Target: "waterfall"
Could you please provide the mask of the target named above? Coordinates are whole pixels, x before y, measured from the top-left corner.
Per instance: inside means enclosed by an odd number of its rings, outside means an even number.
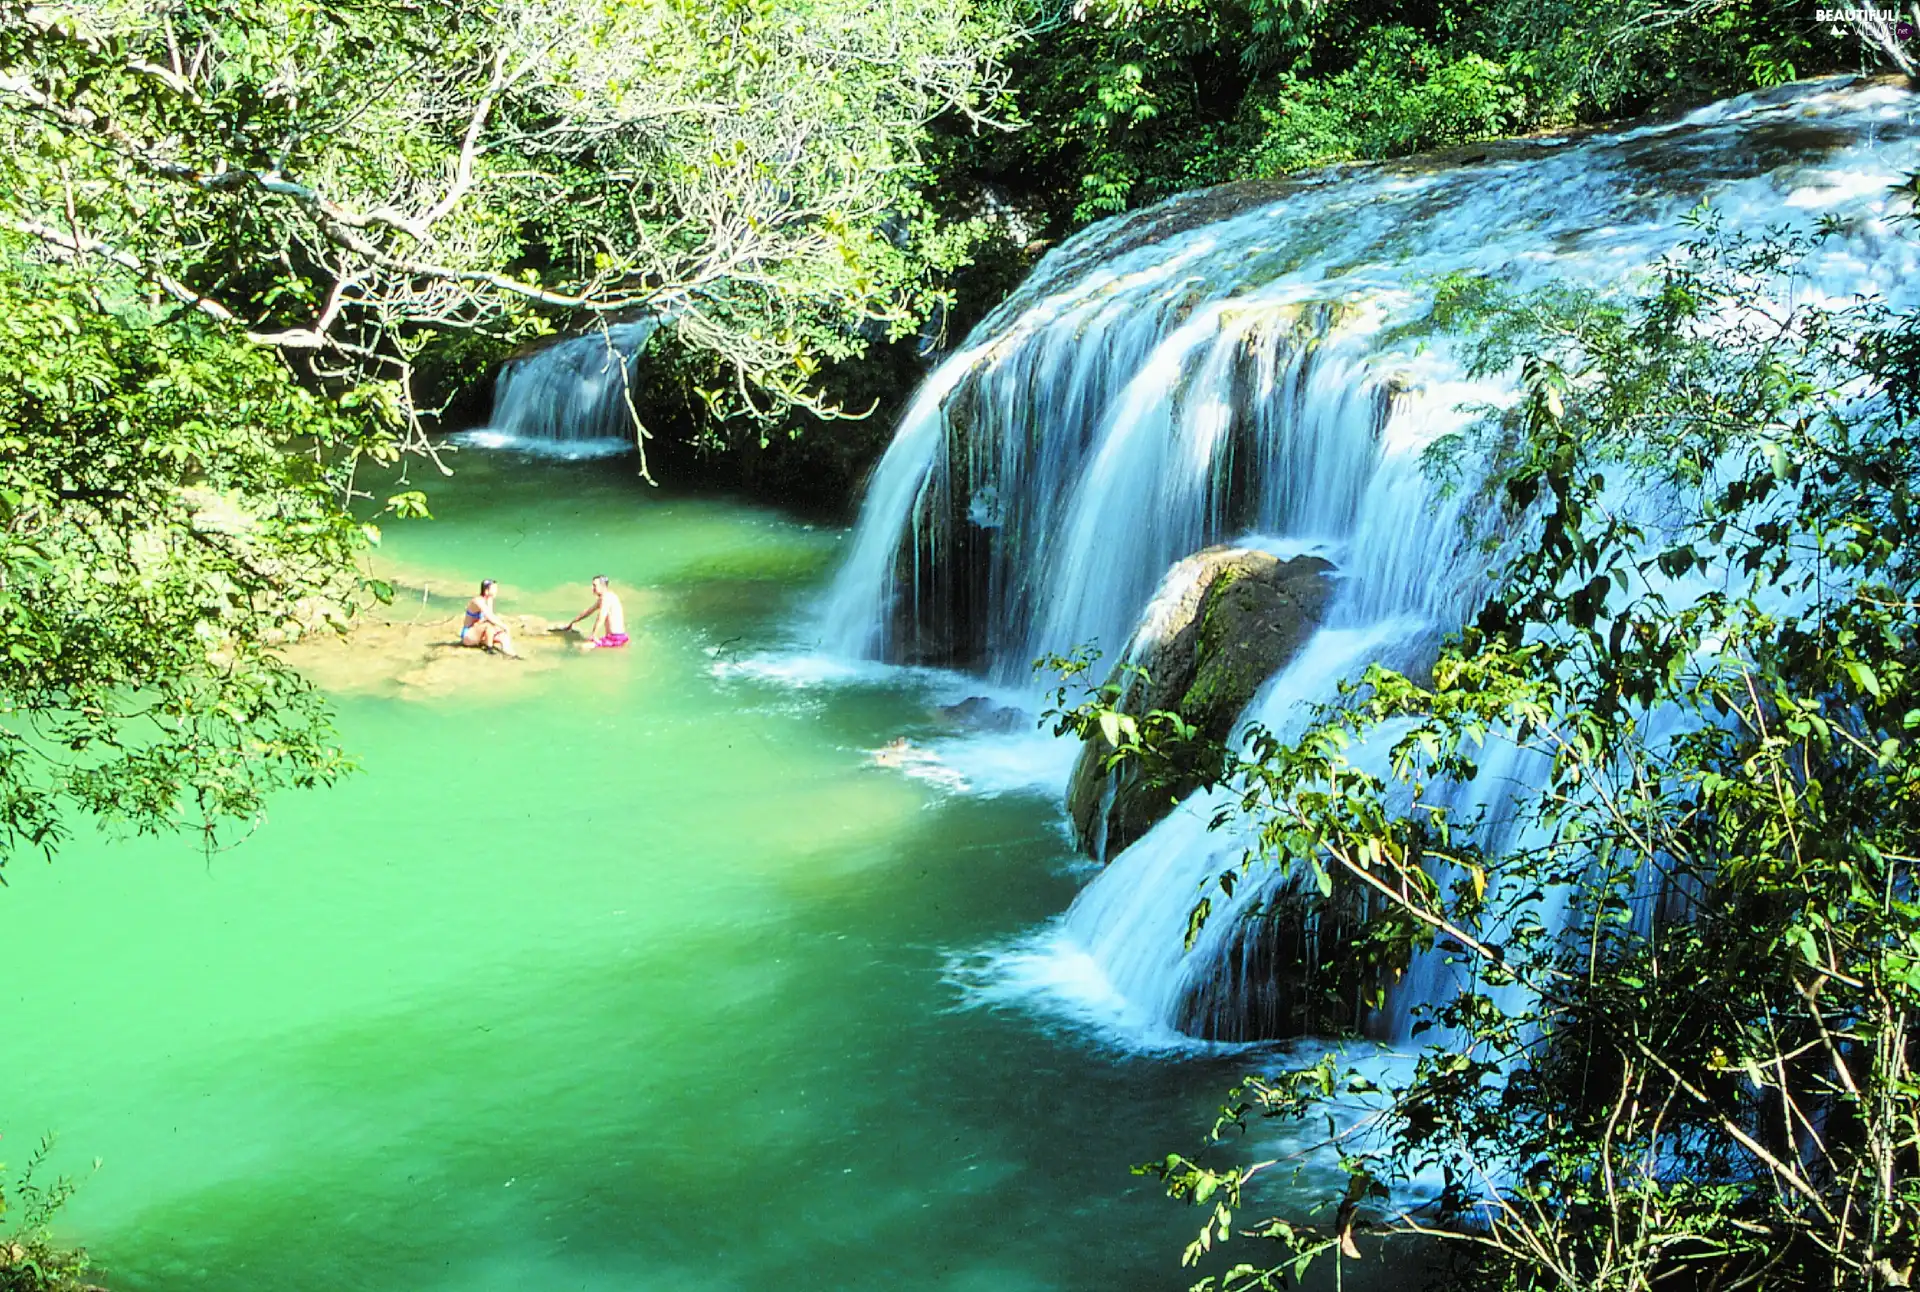
[[[489,424],[465,434],[465,442],[565,457],[593,457],[633,451],[635,435],[627,402],[637,360],[660,322],[655,317],[611,326],[604,334],[597,332],[560,341],[504,365],[496,381]]]
[[[1341,581],[1320,632],[1256,697],[1245,717],[1281,731],[1369,661],[1418,663],[1485,590],[1491,558],[1460,536],[1468,491],[1440,491],[1422,466],[1426,446],[1514,396],[1516,373],[1470,380],[1447,338],[1419,328],[1437,283],[1451,274],[1485,275],[1520,291],[1557,281],[1603,289],[1627,285],[1688,236],[1687,214],[1705,201],[1737,232],[1832,219],[1840,229],[1799,266],[1800,290],[1829,301],[1909,291],[1918,269],[1910,242],[1890,236],[1891,188],[1920,167],[1920,122],[1912,94],[1887,83],[1826,81],[1744,96],[1660,125],[1581,137],[1508,142],[1447,166],[1428,160],[1334,169],[1298,180],[1203,191],[1097,225],[1058,248],[925,384],[873,478],[851,550],[823,604],[827,641],[849,655],[970,667],[1007,684],[1026,681],[1031,660],[1090,642],[1115,655],[1171,564],[1201,547],[1249,533],[1330,553]],[[1246,840],[1206,828],[1219,803],[1190,800],[1114,860],[1083,892],[1022,969],[1099,1008],[1122,1032],[1237,1037],[1247,1000],[1234,984],[1266,974],[1240,920],[1263,894],[1251,883],[1226,896],[1214,881],[1241,858]],[[1465,795],[1500,818],[1497,758]],[[1191,952],[1182,949],[1188,909],[1210,891],[1213,914]]]

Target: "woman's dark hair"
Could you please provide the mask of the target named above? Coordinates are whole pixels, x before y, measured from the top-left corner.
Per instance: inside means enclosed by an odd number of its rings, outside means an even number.
[[[480,584],[480,595],[485,596],[489,589],[496,586],[496,581],[492,579],[483,579]]]

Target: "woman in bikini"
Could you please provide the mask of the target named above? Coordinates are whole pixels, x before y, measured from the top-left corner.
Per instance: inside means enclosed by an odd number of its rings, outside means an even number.
[[[460,634],[460,643],[465,646],[496,650],[507,656],[517,658],[511,642],[508,627],[494,615],[496,581],[489,579],[481,581],[479,592],[468,604]]]

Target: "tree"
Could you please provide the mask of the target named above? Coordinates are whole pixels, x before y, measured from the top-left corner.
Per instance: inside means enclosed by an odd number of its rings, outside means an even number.
[[[1920,761],[1912,671],[1920,660],[1920,560],[1911,525],[1920,470],[1920,319],[1873,300],[1826,305],[1793,282],[1800,241],[1730,242],[1708,225],[1645,296],[1612,301],[1555,291],[1516,298],[1483,281],[1455,280],[1440,292],[1434,321],[1472,337],[1482,372],[1525,361],[1524,399],[1438,451],[1432,463],[1505,514],[1495,591],[1422,681],[1374,667],[1294,743],[1260,737],[1229,774],[1262,844],[1221,886],[1272,863],[1304,877],[1289,902],[1364,901],[1374,918],[1358,946],[1383,991],[1398,967],[1424,957],[1444,986],[1419,1012],[1415,1061],[1386,1075],[1334,1059],[1244,1085],[1215,1132],[1261,1117],[1319,1116],[1337,1096],[1358,1096],[1375,1110],[1331,1140],[1350,1182],[1321,1217],[1239,1222],[1257,1170],[1175,1155],[1147,1169],[1211,1214],[1190,1258],[1237,1233],[1280,1240],[1289,1253],[1278,1264],[1243,1263],[1201,1287],[1270,1288],[1323,1254],[1359,1255],[1367,1232],[1423,1235],[1459,1247],[1468,1285],[1531,1288],[1908,1287],[1920,1261],[1920,1094],[1910,1043],[1920,996]],[[1497,795],[1464,793],[1487,761],[1516,753],[1526,769]],[[1431,1198],[1390,1201],[1417,1177],[1438,1182]]]
[[[1515,133],[1616,119],[1660,105],[1689,104],[1814,74],[1882,63],[1909,70],[1877,10],[1858,10],[1859,24],[1815,22],[1815,11],[1792,0],[1491,0],[1468,4],[1373,0],[1081,0],[1040,31],[1016,59],[1013,89],[1029,130],[964,142],[976,166],[1030,192],[1061,226],[1077,225],[1208,184],[1272,177],[1335,162],[1393,157]]]
[[[17,272],[0,277],[0,862],[26,848],[51,854],[81,814],[151,832],[193,822],[212,845],[219,821],[251,821],[277,785],[328,783],[347,768],[316,695],[274,657],[273,647],[327,605],[342,609],[377,587],[353,576],[353,560],[371,535],[340,506],[352,464],[361,454],[392,460],[393,438],[300,387],[272,353],[227,339],[209,319],[163,320],[142,301],[106,302],[91,281],[63,268],[27,272],[17,238],[0,252]],[[417,499],[400,496],[391,505],[418,509]]]
[[[86,816],[148,832],[190,825],[212,845],[255,821],[277,786],[326,784],[348,768],[320,699],[276,655],[288,637],[339,622],[389,590],[360,569],[378,518],[425,515],[425,497],[408,489],[369,507],[368,470],[432,448],[415,379],[419,363],[482,363],[535,335],[648,316],[726,380],[705,393],[720,412],[768,415],[786,404],[833,412],[812,380],[820,365],[914,323],[935,295],[934,273],[963,257],[972,229],[936,226],[921,201],[920,141],[936,114],[987,126],[1001,90],[1000,56],[1017,29],[993,0],[717,0],[349,0],[247,0],[220,6],[164,0],[0,1],[0,857],[53,849]]]
[[[940,113],[985,124],[1001,93],[1000,57],[1018,31],[1005,10],[936,0],[719,0],[447,0],[329,4],[258,0],[223,7],[150,0],[35,4],[0,2],[1,225],[38,241],[46,252],[120,271],[251,340],[299,357],[308,376],[330,386],[388,382],[410,447],[424,447],[412,379],[420,349],[448,331],[505,345],[547,329],[621,317],[657,316],[681,344],[712,355],[731,373],[730,391],[711,392],[728,410],[763,414],[796,402],[828,412],[810,382],[820,360],[857,352],[874,330],[911,328],[928,302],[927,272],[963,255],[969,232],[934,228],[917,194],[920,139]]]

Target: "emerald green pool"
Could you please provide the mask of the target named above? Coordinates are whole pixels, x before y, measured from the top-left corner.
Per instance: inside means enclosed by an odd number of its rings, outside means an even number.
[[[503,611],[568,617],[586,605],[585,579],[602,571],[631,593],[633,649],[575,655],[546,640],[528,666],[480,658],[453,688],[372,687],[340,698],[339,725],[365,770],[335,790],[283,797],[254,838],[209,860],[189,843],[79,839],[50,866],[15,860],[0,898],[0,938],[7,950],[0,1157],[17,1164],[43,1129],[60,1133],[55,1165],[84,1183],[61,1221],[117,1289],[916,1289],[993,1290],[1185,1287],[1177,1257],[1195,1222],[1127,1166],[1193,1144],[1243,1060],[1132,1056],[1020,1008],[974,1008],[950,978],[952,959],[1016,936],[1064,910],[1080,883],[1047,792],[958,793],[874,764],[868,752],[902,735],[921,742],[952,731],[911,678],[800,687],[727,664],[788,645],[808,594],[829,571],[841,535],[743,504],[662,496],[619,462],[568,464],[468,455],[456,480],[432,485],[436,520],[391,528],[385,558],[436,593],[423,614],[447,614],[481,574],[501,580]]]

